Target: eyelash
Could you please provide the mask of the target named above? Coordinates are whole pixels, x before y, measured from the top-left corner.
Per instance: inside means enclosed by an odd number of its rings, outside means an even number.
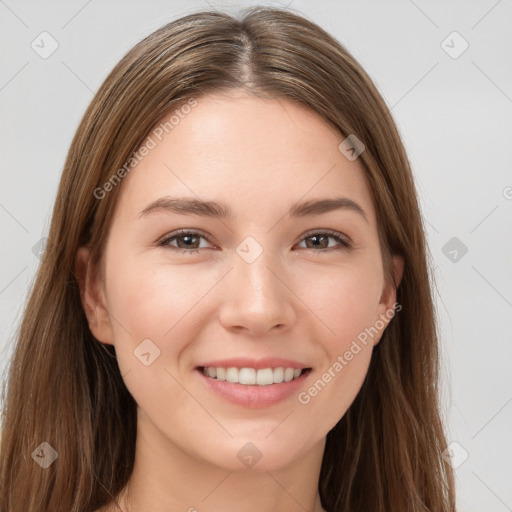
[[[341,246],[328,248],[329,249],[308,249],[318,254],[346,249],[350,249],[353,245],[344,238],[342,233],[326,229],[323,230],[317,230],[308,233],[299,241],[301,242],[308,238],[318,235],[328,235],[328,237],[337,239]],[[168,247],[172,250],[190,254],[198,253],[200,249],[182,249],[169,245],[171,240],[184,236],[199,236],[205,239],[210,243],[212,243],[205,234],[199,231],[181,230],[180,231],[172,233],[165,237],[156,244],[159,246]]]

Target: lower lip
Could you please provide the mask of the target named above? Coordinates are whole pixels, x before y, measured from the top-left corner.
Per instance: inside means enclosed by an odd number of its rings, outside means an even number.
[[[303,386],[304,381],[311,371],[311,369],[306,370],[299,377],[288,382],[261,386],[259,385],[246,385],[218,380],[204,375],[202,369],[196,370],[207,386],[210,389],[223,398],[232,403],[249,408],[260,408],[267,407],[282,401],[288,398],[299,390]]]

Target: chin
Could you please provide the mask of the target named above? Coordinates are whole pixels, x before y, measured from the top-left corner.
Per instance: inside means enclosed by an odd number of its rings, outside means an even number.
[[[263,472],[280,470],[296,462],[301,456],[301,451],[297,449],[298,443],[289,443],[283,444],[280,440],[270,441],[264,437],[261,438],[253,437],[252,440],[247,439],[234,439],[223,449],[217,447],[216,453],[209,453],[209,462],[226,470],[239,472],[244,471]]]

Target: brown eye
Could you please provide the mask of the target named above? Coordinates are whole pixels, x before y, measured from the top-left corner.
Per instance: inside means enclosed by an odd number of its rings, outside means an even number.
[[[335,231],[325,230],[307,234],[301,241],[306,243],[306,249],[310,249],[318,253],[351,248],[351,244],[343,234]],[[158,243],[159,246],[168,247],[173,250],[177,250],[183,253],[198,253],[200,248],[206,248],[200,246],[201,238],[209,242],[207,237],[199,231],[182,230],[168,235]],[[329,240],[335,240],[338,244],[331,245]],[[170,244],[176,240],[176,246]]]
[[[184,253],[192,253],[199,252],[200,244],[200,240],[203,239],[208,241],[206,237],[199,232],[182,230],[178,232],[172,233],[160,241],[157,245],[168,247],[174,250],[179,250]],[[177,245],[175,246],[170,243],[175,240],[176,240]]]
[[[306,235],[302,240],[306,242],[306,248],[311,249],[316,252],[329,252],[333,250],[337,250],[350,248],[351,246],[350,242],[341,233],[333,231],[317,231]],[[329,238],[337,241],[338,245],[330,246]],[[312,242],[308,242],[309,239]]]

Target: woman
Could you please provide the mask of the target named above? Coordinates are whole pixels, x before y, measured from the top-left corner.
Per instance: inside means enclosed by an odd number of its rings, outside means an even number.
[[[163,26],[129,51],[106,79],[87,110],[72,143],[60,183],[45,253],[24,315],[7,383],[0,454],[1,511],[161,511],[165,510],[324,511],[455,511],[455,495],[452,468],[440,457],[446,446],[438,399],[438,347],[424,232],[410,165],[390,113],[371,80],[345,48],[315,24],[289,11],[256,7],[239,20],[218,12],[198,12]]]

